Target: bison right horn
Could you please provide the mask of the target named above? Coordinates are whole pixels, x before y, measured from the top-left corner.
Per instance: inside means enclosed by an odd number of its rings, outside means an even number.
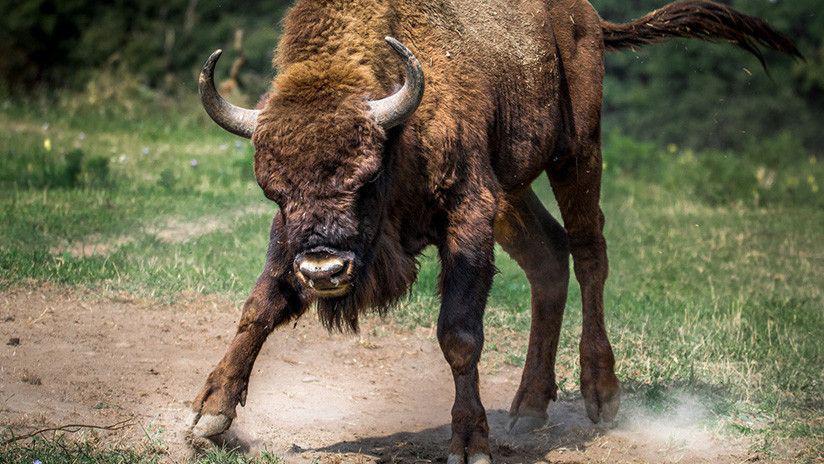
[[[404,61],[406,74],[404,86],[394,94],[382,99],[369,102],[372,116],[384,129],[388,130],[401,124],[413,115],[420,104],[424,93],[424,74],[420,63],[413,53],[404,45],[392,37],[385,37],[386,41],[401,57]]]
[[[232,133],[245,138],[251,138],[256,126],[260,110],[251,110],[235,106],[221,97],[215,87],[214,78],[214,71],[216,63],[222,54],[222,50],[217,50],[208,58],[201,71],[198,84],[201,101],[204,108],[209,115],[219,126]]]

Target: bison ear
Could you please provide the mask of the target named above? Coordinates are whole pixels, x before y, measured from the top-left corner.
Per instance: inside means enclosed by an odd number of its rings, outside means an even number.
[[[369,102],[372,118],[386,130],[396,127],[406,121],[416,110],[421,103],[424,92],[424,74],[420,63],[413,53],[404,45],[392,37],[385,37],[386,41],[404,61],[405,67],[405,82],[402,88],[394,94],[382,99]]]
[[[236,135],[250,139],[256,127],[260,110],[250,110],[233,105],[221,97],[215,87],[214,80],[214,71],[216,63],[222,54],[222,50],[216,50],[209,58],[204,65],[200,74],[198,83],[200,96],[203,107],[209,115],[219,126]]]

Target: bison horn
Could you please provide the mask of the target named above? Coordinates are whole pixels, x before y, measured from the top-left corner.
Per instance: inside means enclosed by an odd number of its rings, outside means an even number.
[[[421,102],[424,91],[424,75],[420,62],[408,48],[392,37],[385,37],[386,41],[401,57],[404,61],[406,74],[404,85],[399,91],[392,95],[382,99],[369,102],[372,116],[383,128],[388,130],[401,124],[409,118],[416,110]]]
[[[241,108],[230,103],[221,97],[215,87],[214,80],[214,71],[216,63],[222,54],[222,50],[216,50],[208,59],[203,67],[199,77],[199,92],[202,104],[208,114],[219,126],[232,133],[245,138],[251,138],[256,126],[260,111]]]

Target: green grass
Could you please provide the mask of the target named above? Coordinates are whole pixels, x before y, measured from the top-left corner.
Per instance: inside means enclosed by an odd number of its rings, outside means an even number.
[[[652,410],[666,409],[677,395],[688,392],[710,403],[714,420],[732,434],[748,435],[767,453],[787,439],[798,439],[811,459],[823,452],[821,335],[824,331],[824,196],[818,187],[824,175],[818,155],[806,153],[786,138],[774,139],[743,153],[696,153],[676,147],[656,147],[608,133],[605,139],[606,168],[603,205],[611,266],[606,292],[607,322],[618,361],[618,372],[629,398]],[[156,104],[139,94],[134,103],[117,102],[102,112],[80,98],[22,106],[7,100],[0,111],[0,286],[9,287],[34,279],[105,290],[123,290],[172,301],[182,292],[218,293],[240,302],[258,275],[264,256],[273,207],[262,195],[251,176],[252,147],[208,124],[192,100],[183,105]],[[513,261],[497,250],[498,271],[486,318],[489,333],[486,359],[520,365],[524,361],[529,320],[529,286]],[[53,455],[51,462],[151,462],[152,453],[35,440],[25,448],[0,449],[0,462],[20,462]],[[437,318],[437,258],[431,249],[421,260],[420,282],[391,317],[402,326],[432,325]],[[581,324],[579,291],[573,280],[560,344],[558,371],[562,395],[573,396],[577,389],[577,341]],[[535,188],[556,217],[558,213],[545,180],[540,180]]]
[[[0,462],[4,463],[78,464],[157,464],[166,461],[163,449],[148,445],[144,447],[113,447],[101,442],[99,438],[94,437],[84,440],[71,440],[61,435],[49,438],[35,438],[25,443],[13,446],[0,446]],[[282,459],[266,451],[261,452],[258,456],[248,456],[225,449],[214,449],[193,461],[193,464],[284,464]]]

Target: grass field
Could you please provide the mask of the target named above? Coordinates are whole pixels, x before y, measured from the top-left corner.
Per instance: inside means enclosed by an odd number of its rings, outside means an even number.
[[[654,410],[667,410],[685,392],[701,399],[711,410],[710,421],[723,433],[746,437],[766,457],[796,447],[798,461],[814,461],[824,454],[824,394],[821,338],[824,330],[824,195],[818,187],[824,178],[820,155],[807,153],[787,139],[771,140],[744,153],[696,153],[673,146],[655,147],[608,133],[605,137],[606,178],[603,199],[612,272],[606,290],[608,326],[628,400]],[[217,293],[241,303],[261,268],[274,206],[265,199],[252,179],[250,143],[229,136],[208,123],[195,104],[148,105],[140,95],[100,110],[99,100],[119,96],[89,94],[70,100],[28,102],[25,108],[17,101],[0,101],[0,286],[13,287],[35,280],[106,290],[119,290],[173,302],[182,292]],[[486,318],[488,330],[487,358],[517,365],[523,363],[529,322],[529,287],[516,265],[498,249],[498,271]],[[24,462],[53,453],[52,462],[132,462],[138,456],[86,444],[68,446],[42,441],[0,449],[0,461]],[[407,300],[390,317],[403,326],[433,325],[438,305],[435,291],[438,263],[432,250],[422,260],[420,280]],[[580,299],[576,284],[572,284],[557,367],[563,396],[577,395],[577,337],[580,330]],[[535,188],[553,212],[557,211],[544,179]],[[210,457],[205,462],[222,462],[229,457]],[[277,458],[262,456],[263,462],[277,462]]]

